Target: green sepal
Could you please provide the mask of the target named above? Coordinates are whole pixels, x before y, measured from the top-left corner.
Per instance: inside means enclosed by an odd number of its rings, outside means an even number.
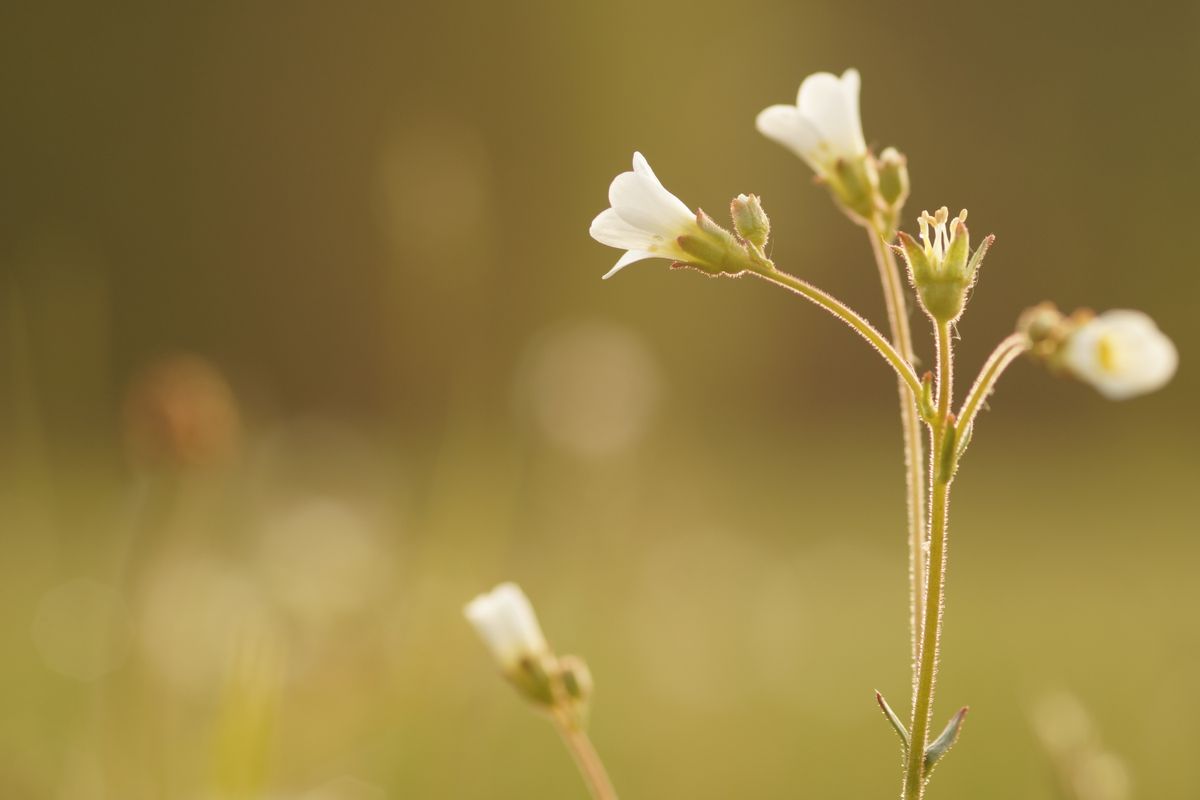
[[[933,277],[933,269],[922,245],[910,235],[902,230],[896,234],[900,242],[900,249],[908,268],[910,281],[914,287],[918,287],[922,283]]]
[[[961,278],[970,274],[967,269],[967,263],[970,255],[969,242],[969,235],[966,224],[956,217],[950,224],[957,227],[957,232],[951,238],[951,242],[946,250],[941,272]]]
[[[877,177],[874,173],[873,165],[868,163],[868,157],[863,157],[852,159],[839,158],[825,177],[837,201],[853,218],[863,221],[871,220],[876,211],[876,191]]]
[[[556,676],[560,695],[558,702],[560,707],[571,715],[573,722],[580,728],[586,728],[590,710],[590,703],[593,687],[591,673],[583,659],[577,656],[567,655],[558,659]]]
[[[944,730],[925,750],[924,763],[924,772],[927,779],[933,768],[938,762],[956,743],[961,731],[962,726],[969,708],[964,706],[953,716]]]
[[[901,741],[905,754],[907,754],[910,744],[910,734],[900,719],[891,708],[880,692],[876,690],[875,695],[876,701],[882,711],[885,718],[891,725],[899,737]]]
[[[557,667],[550,658],[545,660],[533,657],[525,657],[509,671],[504,674],[511,684],[528,700],[538,705],[552,706],[556,700],[556,694],[554,683]]]
[[[745,246],[728,231],[718,225],[701,209],[696,216],[698,232],[680,235],[676,240],[678,247],[690,257],[681,263],[712,275],[729,274],[737,274],[750,268],[751,262]]]
[[[972,421],[965,429],[961,431],[958,437],[959,441],[956,449],[955,460],[960,459],[970,444],[973,434],[974,422]]]
[[[969,262],[966,267],[965,273],[970,283],[974,282],[977,271],[990,247],[995,242],[995,234],[988,234],[984,239],[971,257]]]
[[[933,392],[933,373],[927,370],[922,377],[921,390],[918,407],[919,412],[923,420],[927,422],[932,422],[936,415],[936,410]]]

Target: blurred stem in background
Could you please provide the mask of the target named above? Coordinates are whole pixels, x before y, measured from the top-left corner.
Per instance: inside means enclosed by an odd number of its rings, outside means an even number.
[[[916,405],[901,382],[898,388],[905,458],[910,590],[910,632],[912,652],[912,679],[915,692],[917,681],[922,619],[924,612],[923,590],[925,583],[924,547],[926,526],[924,460],[921,423]],[[916,363],[905,295],[900,271],[892,251],[885,244],[891,237],[891,231],[877,221],[866,229],[880,275],[892,340],[901,357],[911,364]]]
[[[557,707],[552,713],[552,718],[565,744],[575,761],[594,800],[617,800],[617,795],[605,768],[586,731],[569,713]]]

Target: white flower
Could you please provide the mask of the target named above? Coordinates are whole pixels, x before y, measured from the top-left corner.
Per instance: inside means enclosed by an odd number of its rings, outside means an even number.
[[[548,654],[549,649],[529,600],[520,588],[515,583],[502,583],[489,593],[479,595],[464,608],[464,615],[474,627],[502,668],[507,672],[515,671],[523,660],[530,658],[536,659]]]
[[[761,133],[795,152],[819,175],[828,178],[841,158],[852,162],[868,154],[862,130],[859,106],[860,76],[856,69],[850,68],[840,77],[824,72],[812,74],[802,82],[795,105],[773,105],[760,112],[756,120],[756,127]]]
[[[1088,382],[1109,399],[1119,400],[1154,391],[1165,385],[1175,373],[1178,357],[1174,344],[1157,327],[1151,318],[1141,312],[1132,310],[1111,310],[1089,320],[1072,333],[1062,352],[1062,361],[1065,367],[1077,377]]]
[[[633,159],[633,171],[621,173],[612,181],[609,191],[610,208],[600,213],[591,224],[590,235],[603,244],[623,249],[627,251],[603,277],[607,279],[629,264],[645,259],[658,257],[687,262],[695,260],[679,246],[679,236],[699,233],[696,214],[662,185],[643,156],[635,152]]]

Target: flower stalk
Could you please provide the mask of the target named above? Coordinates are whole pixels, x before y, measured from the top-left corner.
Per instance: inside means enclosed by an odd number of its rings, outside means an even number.
[[[561,737],[577,766],[593,800],[617,800],[616,792],[601,759],[585,730],[573,716],[557,709],[552,714],[552,720]]]
[[[925,571],[924,550],[926,523],[924,463],[925,459],[920,418],[918,409],[902,380],[898,388],[905,460],[907,520],[908,532],[910,629],[912,673],[914,692],[917,679],[924,600]],[[891,234],[884,231],[884,225],[877,221],[867,231],[880,276],[892,340],[900,356],[911,365],[915,363],[913,340],[900,270],[891,249],[884,244]]]
[[[924,617],[916,687],[910,730],[911,743],[907,753],[903,795],[904,800],[919,800],[923,797],[927,778],[925,754],[934,701],[943,615],[950,483],[953,478],[955,464],[953,438],[955,434],[955,422],[950,412],[953,390],[953,348],[949,322],[937,321],[935,325],[937,348],[937,414],[931,425],[929,552],[924,604]],[[945,457],[948,444],[950,448],[950,458]]]
[[[1017,358],[1031,349],[1032,343],[1028,335],[1022,332],[1016,332],[1005,338],[988,357],[975,382],[970,389],[958,415],[958,427],[962,433],[957,449],[956,459],[962,456],[973,432],[974,420],[984,401],[991,395],[999,378],[1011,363]]]

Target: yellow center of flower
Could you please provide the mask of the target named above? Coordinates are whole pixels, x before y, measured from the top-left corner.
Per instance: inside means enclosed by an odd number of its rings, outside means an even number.
[[[1118,349],[1112,337],[1107,335],[1098,338],[1097,347],[1097,357],[1099,365],[1105,372],[1112,373],[1117,373],[1120,368]]]

